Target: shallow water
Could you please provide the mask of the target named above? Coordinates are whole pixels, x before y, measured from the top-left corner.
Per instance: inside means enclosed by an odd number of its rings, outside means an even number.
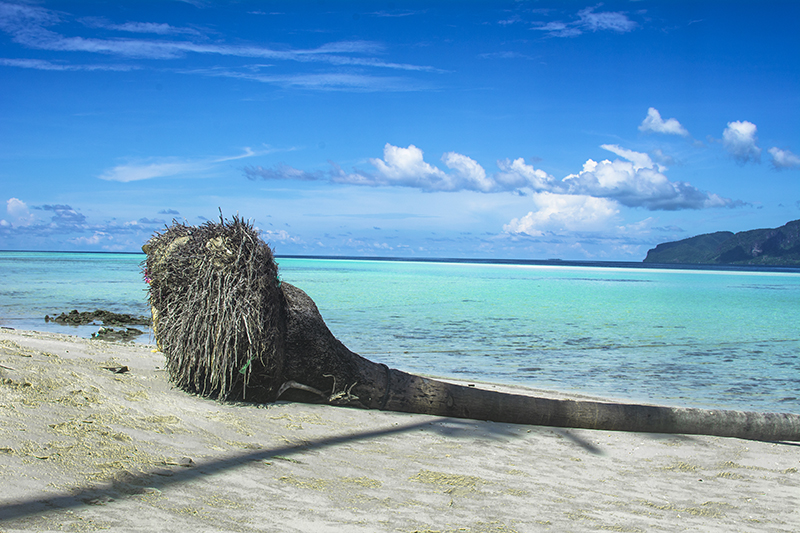
[[[74,334],[87,337],[98,330],[97,326],[73,327],[44,322],[45,314],[52,317],[71,310],[89,311],[103,309],[119,313],[149,316],[150,312],[147,303],[146,285],[143,281],[139,264],[146,258],[143,254],[30,252],[0,252],[0,325],[16,328]],[[149,329],[143,326],[134,326],[141,330],[147,330],[148,334],[139,339],[144,342],[150,342]]]
[[[684,270],[595,266],[490,264],[279,258],[282,279],[304,289],[315,301],[332,332],[351,349],[374,361],[407,371],[472,380],[522,384],[533,387],[662,404],[800,413],[800,273],[788,272]],[[0,252],[0,324],[10,327],[69,332],[88,336],[88,332],[44,323],[44,314],[100,308],[135,314],[147,314],[145,286],[139,268],[143,254],[76,254]]]

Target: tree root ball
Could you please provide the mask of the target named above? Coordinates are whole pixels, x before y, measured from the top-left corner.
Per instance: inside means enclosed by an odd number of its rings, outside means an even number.
[[[281,381],[286,303],[279,285],[278,270],[272,251],[249,222],[234,216],[231,221],[209,222],[197,227],[175,222],[164,231],[153,236],[142,248],[148,256],[144,263],[144,275],[149,284],[149,301],[153,315],[153,328],[158,346],[167,355],[167,369],[173,382],[182,389],[205,396],[227,400],[266,399],[276,396]]]

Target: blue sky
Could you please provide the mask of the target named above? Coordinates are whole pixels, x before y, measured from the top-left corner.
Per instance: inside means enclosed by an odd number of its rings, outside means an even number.
[[[709,232],[779,226],[800,216],[800,2],[645,1],[615,2],[371,2],[49,1],[0,3],[0,250],[134,250],[173,218],[195,224],[237,214],[252,220],[279,254],[421,257],[641,260],[655,244]]]

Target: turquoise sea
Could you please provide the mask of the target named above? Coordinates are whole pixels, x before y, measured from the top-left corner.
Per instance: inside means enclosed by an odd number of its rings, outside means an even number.
[[[300,287],[314,299],[332,332],[352,350],[368,358],[405,371],[470,380],[520,384],[531,387],[660,404],[800,413],[800,273],[796,270],[719,270],[644,268],[638,265],[549,263],[531,264],[292,258],[278,258],[281,279]],[[64,332],[88,337],[97,327],[72,328],[44,322],[43,317],[64,311],[102,309],[147,315],[146,290],[140,271],[141,254],[26,252],[0,252],[0,326]],[[140,341],[152,342],[147,334]]]

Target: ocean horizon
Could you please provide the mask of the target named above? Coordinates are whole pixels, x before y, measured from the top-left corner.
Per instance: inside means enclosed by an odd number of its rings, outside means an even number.
[[[541,259],[506,258],[450,257],[365,256],[341,255],[295,254],[282,254],[274,253],[274,258],[295,259],[341,260],[353,260],[399,262],[446,263],[457,263],[529,265],[552,265],[602,267],[689,270],[752,271],[800,273],[800,267],[796,267],[780,265],[741,265],[698,263],[660,263],[614,260],[571,260],[555,258]],[[137,255],[144,259],[145,254],[137,251],[79,250],[62,251],[50,250],[0,250],[0,253],[86,254],[131,255]]]
[[[682,406],[800,413],[800,332],[800,269],[781,267],[731,267],[595,261],[302,256],[277,255],[281,279],[304,290],[313,298],[334,335],[357,354],[401,370],[448,378],[512,384],[613,399]],[[98,326],[70,327],[44,322],[44,315],[101,309],[138,315],[149,315],[140,265],[143,253],[0,251],[0,326],[90,336]],[[153,342],[149,330],[138,341]]]

